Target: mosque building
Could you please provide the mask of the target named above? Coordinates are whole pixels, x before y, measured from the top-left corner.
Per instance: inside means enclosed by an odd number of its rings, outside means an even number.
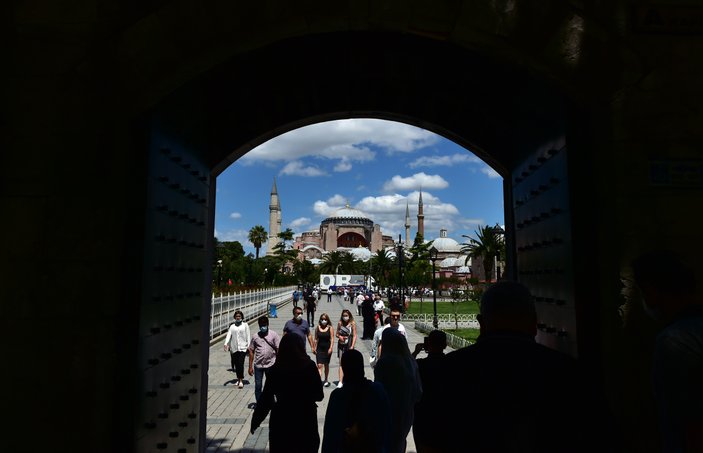
[[[292,246],[299,251],[299,258],[319,265],[324,255],[332,251],[345,251],[352,254],[358,260],[367,261],[379,250],[386,250],[389,256],[396,257],[396,245],[392,236],[383,234],[381,227],[360,210],[353,208],[347,204],[322,221],[317,229],[306,231],[296,237]],[[461,244],[447,235],[447,230],[442,228],[433,243],[441,260],[437,262],[438,274],[445,277],[469,278],[471,271],[471,259],[461,253]],[[273,246],[278,242],[277,234],[281,231],[281,209],[276,184],[274,179],[269,207],[269,253],[272,253]],[[404,247],[406,251],[412,246],[414,237],[410,232],[411,225],[409,205],[406,203]],[[424,208],[421,190],[418,201],[417,232],[424,237]]]

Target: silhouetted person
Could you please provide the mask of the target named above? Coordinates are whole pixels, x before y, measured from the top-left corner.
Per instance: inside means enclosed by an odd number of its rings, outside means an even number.
[[[412,357],[416,357],[423,348],[427,353],[427,357],[416,360],[418,366],[422,388],[422,395],[415,407],[413,426],[413,435],[418,453],[428,453],[440,451],[438,443],[439,435],[443,430],[445,425],[444,416],[448,401],[442,401],[442,386],[446,386],[448,380],[454,378],[444,374],[443,368],[445,356],[444,350],[447,346],[447,334],[440,330],[432,330],[424,343],[418,343]]]
[[[315,314],[318,298],[318,296],[315,291],[311,290],[305,291],[304,300],[304,304],[306,312],[307,318],[307,323],[311,326],[315,325]]]
[[[375,381],[382,384],[389,398],[391,406],[391,428],[389,444],[389,452],[393,453],[406,451],[406,440],[413,422],[415,404],[420,400],[422,389],[417,364],[409,350],[406,338],[398,330],[388,326],[382,332],[382,351],[374,370]]]
[[[357,350],[348,350],[341,356],[341,366],[344,370],[344,387],[336,389],[331,393],[326,412],[322,448],[322,453],[352,452],[367,453],[382,452],[386,451],[390,430],[390,404],[386,393],[382,385],[371,381],[364,376],[363,354]]]
[[[269,446],[272,453],[280,452],[317,453],[320,443],[317,420],[317,401],[321,401],[324,397],[322,384],[316,365],[305,352],[304,339],[297,335],[285,335],[281,339],[275,364],[270,368],[262,394],[253,414],[250,433],[255,431],[270,412],[269,431]]]
[[[361,309],[363,320],[363,332],[362,339],[368,340],[372,340],[375,329],[375,311],[373,305],[373,300],[367,294],[362,302]]]
[[[606,423],[605,414],[596,411],[595,393],[583,375],[576,360],[565,354],[536,343],[537,322],[535,306],[529,290],[520,283],[502,281],[492,285],[482,296],[478,318],[480,325],[480,334],[475,344],[447,354],[443,374],[455,382],[466,383],[460,387],[445,386],[441,400],[453,407],[454,415],[444,418],[446,423],[442,433],[454,433],[449,436],[440,435],[442,451],[456,452],[456,442],[462,442],[462,452],[580,452],[611,451],[612,445],[607,437],[613,434],[601,425]]]
[[[634,280],[641,293],[645,310],[650,316],[665,326],[656,337],[652,363],[653,389],[659,417],[663,452],[703,452],[703,301],[696,296],[696,280],[693,272],[674,251],[654,251],[642,255],[632,262]]]

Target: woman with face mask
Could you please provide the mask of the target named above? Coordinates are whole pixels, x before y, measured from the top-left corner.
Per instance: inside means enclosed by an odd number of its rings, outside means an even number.
[[[330,359],[332,354],[334,339],[334,329],[331,325],[329,316],[324,312],[319,319],[318,325],[316,326],[314,335],[315,341],[312,349],[314,354],[316,355],[316,362],[324,387],[329,387],[330,385],[328,381]],[[323,367],[324,369],[324,379],[322,379],[323,375]]]
[[[237,379],[237,385],[239,389],[243,388],[244,366],[244,362],[248,349],[251,336],[248,323],[243,321],[243,313],[237,309],[234,314],[234,322],[229,329],[224,344],[224,350],[230,352],[232,368],[232,371],[236,373]]]
[[[338,340],[338,358],[340,358],[346,350],[355,348],[357,333],[356,324],[350,310],[344,309],[342,312],[340,319],[338,323],[336,336]],[[341,388],[343,384],[343,375],[344,375],[341,365],[339,368],[339,381],[336,387]]]

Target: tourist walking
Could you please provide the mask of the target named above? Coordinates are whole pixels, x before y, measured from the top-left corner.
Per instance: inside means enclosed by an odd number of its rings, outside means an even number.
[[[332,391],[325,416],[322,446],[322,453],[341,453],[348,452],[371,453],[381,453],[387,451],[390,431],[390,403],[387,395],[382,385],[371,381],[364,376],[364,367],[362,353],[356,350],[349,350],[342,355],[340,366],[344,369],[345,379],[345,386]]]
[[[440,400],[451,400],[454,407],[468,408],[444,419],[443,432],[462,433],[462,438],[471,439],[471,444],[475,451],[504,452],[508,451],[551,452],[572,452],[617,451],[615,433],[608,425],[610,417],[605,407],[598,407],[603,398],[594,389],[595,385],[573,357],[535,342],[537,318],[534,300],[528,289],[518,282],[502,281],[490,286],[482,295],[479,314],[480,334],[476,343],[447,354],[441,372],[442,376],[470,377],[473,392],[456,391],[445,384]],[[455,439],[448,437],[437,439],[444,442],[441,452],[456,452]]]
[[[338,346],[338,358],[341,358],[344,352],[350,349],[355,349],[355,346],[357,338],[357,327],[350,310],[344,309],[341,314],[340,319],[337,325],[336,334]],[[343,370],[341,366],[339,368],[339,379],[337,387],[341,388],[343,384]]]
[[[324,398],[323,388],[316,365],[308,356],[305,350],[304,341],[297,335],[284,335],[280,342],[276,361],[269,371],[263,391],[252,417],[250,432],[253,434],[270,412],[269,429],[269,452],[274,453],[317,453],[320,445],[317,417],[317,402]]]
[[[363,330],[362,339],[367,340],[372,340],[375,328],[375,313],[372,300],[370,296],[366,295],[362,304],[361,308],[363,320]]]
[[[447,346],[447,338],[446,333],[440,330],[432,330],[422,343],[418,343],[412,355],[416,357],[424,349],[428,357],[415,360],[418,366],[422,389],[422,396],[415,406],[413,425],[413,437],[418,453],[433,453],[439,450],[441,444],[437,435],[444,427],[444,419],[439,415],[443,413],[446,403],[442,398],[442,389],[446,382],[447,376],[443,373],[443,368],[445,355],[444,350]]]
[[[318,369],[324,387],[331,386],[328,380],[329,374],[329,367],[331,355],[333,350],[334,338],[334,329],[331,325],[329,316],[324,312],[320,317],[314,332],[314,346],[312,350],[315,355]]]
[[[315,324],[315,313],[318,300],[317,292],[313,290],[309,290],[305,292],[304,299],[304,306],[307,314],[306,318],[309,325],[311,326]]]
[[[258,319],[259,330],[253,335],[248,349],[249,355],[249,360],[248,375],[254,376],[255,384],[255,398],[256,402],[254,406],[258,403],[262,390],[262,385],[265,377],[268,373],[268,371],[275,362],[280,340],[279,335],[274,331],[269,329],[269,320],[267,316],[263,316]]]
[[[406,338],[397,329],[385,328],[382,334],[382,352],[374,369],[375,381],[382,384],[390,400],[391,412],[390,453],[404,453],[406,449],[406,440],[413,423],[415,404],[419,401],[422,394],[422,388],[417,363],[410,353]],[[449,432],[458,433],[462,431],[458,430]]]
[[[298,336],[302,339],[304,344],[307,338],[311,348],[313,347],[313,341],[311,329],[307,321],[303,319],[303,309],[300,307],[293,307],[293,318],[287,321],[284,326],[283,331],[284,336],[287,334],[293,334]]]
[[[251,336],[249,325],[243,321],[243,313],[237,309],[234,314],[234,322],[229,328],[224,343],[224,350],[230,352],[232,371],[236,373],[238,388],[243,388],[244,368],[244,362],[248,349]]]
[[[385,305],[380,295],[375,293],[374,298],[374,302],[373,307],[378,319],[377,322],[377,326],[384,326],[384,314],[383,310],[385,309]]]

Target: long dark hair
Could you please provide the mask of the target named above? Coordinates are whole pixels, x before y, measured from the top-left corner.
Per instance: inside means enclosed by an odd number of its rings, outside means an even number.
[[[305,350],[305,341],[303,337],[294,333],[286,333],[281,339],[279,345],[275,363],[272,367],[289,369],[294,368],[299,368],[306,360],[310,360]]]

